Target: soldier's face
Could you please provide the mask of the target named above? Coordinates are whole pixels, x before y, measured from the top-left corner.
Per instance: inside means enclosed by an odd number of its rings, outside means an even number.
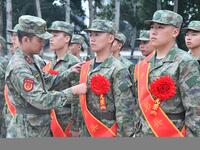
[[[200,32],[192,30],[188,30],[185,36],[185,42],[187,47],[192,50],[192,49],[199,48],[200,46]]]
[[[152,52],[153,52],[154,48],[153,47],[149,41],[140,41],[140,43],[139,47],[142,54],[142,55],[146,57],[147,56]]]
[[[150,41],[153,47],[160,49],[163,47],[164,47],[170,43],[174,42],[179,33],[180,30],[177,28],[171,25],[166,25],[155,23],[154,22],[151,26],[150,33]]]
[[[114,40],[114,41],[111,48],[111,52],[119,52],[121,49],[123,45],[122,44],[122,43],[117,40]]]
[[[80,52],[81,47],[80,44],[70,44],[70,50],[73,55],[75,55]]]
[[[50,39],[50,49],[54,51],[58,51],[64,49],[66,45],[67,44],[68,44],[70,40],[70,36],[67,35],[62,32],[54,32],[50,33],[53,35]]]
[[[102,51],[102,50],[110,48],[112,43],[114,39],[114,36],[108,33],[98,32],[90,32],[89,36],[90,38],[90,44],[91,50],[95,52]]]
[[[13,33],[12,32],[11,41],[13,45],[13,49],[14,49],[18,48],[20,44],[19,45],[19,41],[18,38],[17,33]]]
[[[30,52],[33,54],[39,54],[42,49],[44,45],[44,40],[43,39],[36,36],[34,36],[30,39],[29,46]]]

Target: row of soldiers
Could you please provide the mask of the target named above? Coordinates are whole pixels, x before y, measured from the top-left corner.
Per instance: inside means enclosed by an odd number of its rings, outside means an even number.
[[[89,35],[89,41],[91,50],[95,53],[95,58],[86,62],[82,62],[69,53],[69,46],[73,30],[71,25],[62,21],[55,21],[46,31],[46,22],[42,19],[37,17],[26,15],[20,17],[18,23],[17,35],[19,42],[19,47],[14,54],[5,68],[0,71],[5,80],[1,80],[4,90],[5,107],[3,112],[5,122],[6,138],[50,137],[80,137],[84,136],[91,137],[142,137],[146,136],[167,137],[194,137],[200,135],[200,72],[197,55],[200,45],[198,41],[200,34],[199,30],[200,26],[199,21],[192,21],[186,29],[186,43],[192,54],[190,54],[178,48],[176,43],[176,39],[180,31],[183,18],[178,14],[168,10],[159,10],[154,13],[152,21],[151,19],[144,22],[150,26],[150,31],[142,31],[139,38],[141,51],[146,57],[135,66],[129,61],[121,56],[120,52],[124,45],[126,38],[122,33],[115,33],[112,21],[99,19],[93,20],[91,27],[85,30]],[[55,58],[50,62],[46,63],[38,56],[43,46],[44,39],[50,39],[50,49],[55,52]]]

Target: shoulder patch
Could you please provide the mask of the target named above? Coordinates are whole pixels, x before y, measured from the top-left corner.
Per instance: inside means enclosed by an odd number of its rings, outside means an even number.
[[[29,92],[33,89],[34,85],[34,80],[29,78],[25,78],[23,82],[23,87],[24,91]]]

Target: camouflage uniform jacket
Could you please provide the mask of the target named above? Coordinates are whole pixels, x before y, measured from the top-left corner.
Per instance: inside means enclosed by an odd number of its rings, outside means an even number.
[[[71,89],[67,89],[60,92],[54,91],[49,92],[46,88],[44,79],[42,73],[41,69],[38,67],[39,63],[34,59],[27,56],[19,49],[14,55],[8,65],[6,72],[6,83],[8,87],[10,94],[10,99],[16,108],[17,112],[15,116],[10,120],[7,131],[7,137],[12,138],[19,137],[17,138],[32,137],[41,137],[50,136],[49,130],[50,126],[49,127],[50,121],[50,115],[49,110],[53,108],[62,108],[65,104],[70,103],[73,96]],[[61,74],[57,76],[53,79],[55,84],[65,81],[65,83],[69,75],[69,71],[66,71]],[[27,80],[32,81],[31,89],[27,90],[25,84]]]
[[[193,56],[194,59],[197,60],[200,65],[200,57],[195,57]],[[192,55],[191,49],[190,51],[187,52]]]
[[[1,104],[3,104],[3,98],[4,96],[3,95],[5,83],[5,73],[8,62],[4,57],[0,56],[0,104],[0,108],[3,108],[1,106],[4,106],[2,105]]]
[[[61,125],[65,130],[67,124],[72,120],[73,120],[73,123],[72,130],[78,130],[77,127],[78,129],[80,125],[77,123],[79,123],[77,115],[78,111],[79,98],[78,96],[74,97],[76,100],[72,102],[78,102],[65,105],[66,106],[58,110],[57,108],[56,112],[58,120],[61,124]],[[74,56],[68,53],[61,58],[58,62],[55,56],[53,60],[52,59],[51,68],[60,72],[60,73],[68,69],[72,66],[80,62],[77,57]],[[79,74],[75,74],[74,76],[67,81],[69,82],[64,82],[64,83],[59,85],[50,87],[49,89],[50,91],[53,90],[60,91],[70,87],[78,84],[79,80]]]
[[[117,132],[117,136],[129,136],[134,133],[133,128],[133,111],[134,103],[135,99],[133,97],[131,87],[132,85],[129,73],[127,69],[128,68],[123,67],[121,63],[117,59],[112,56],[111,56],[94,69],[94,59],[90,67],[90,69],[88,75],[88,89],[86,97],[87,102],[87,106],[90,112],[98,119],[108,127],[111,127],[115,121],[117,122],[119,127]],[[95,74],[100,74],[107,78],[111,84],[111,86],[109,92],[105,95],[106,105],[106,110],[104,111],[100,110],[99,100],[99,96],[95,94],[91,91],[90,84],[91,79]],[[82,125],[83,132],[83,136],[90,136],[84,123],[84,121]]]
[[[200,85],[200,75],[198,63],[187,53],[182,50],[178,48],[174,47],[169,52],[165,58],[158,62],[156,62],[156,53],[149,61],[150,65],[149,78],[149,85],[155,78],[166,75],[170,75],[175,82],[176,88],[176,95],[170,99],[165,101],[161,102],[160,106],[174,124],[180,131],[185,125],[186,129],[186,135],[191,137],[196,136],[200,136]],[[142,113],[138,108],[137,115],[141,117],[141,124],[137,126],[141,128],[136,136],[154,136]],[[183,117],[180,115],[183,114]]]
[[[6,131],[4,122],[5,122],[3,109],[5,105],[4,97],[4,93],[5,79],[5,73],[8,62],[9,61],[4,58],[5,57],[0,56],[0,136],[1,138],[5,137],[5,133]]]

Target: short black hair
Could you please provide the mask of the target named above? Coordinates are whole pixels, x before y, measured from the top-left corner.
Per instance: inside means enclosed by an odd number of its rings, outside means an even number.
[[[18,30],[17,33],[18,38],[20,43],[22,42],[22,38],[25,36],[29,38],[30,39],[32,39],[35,35],[36,37],[36,35],[32,33],[28,33],[23,31]]]

